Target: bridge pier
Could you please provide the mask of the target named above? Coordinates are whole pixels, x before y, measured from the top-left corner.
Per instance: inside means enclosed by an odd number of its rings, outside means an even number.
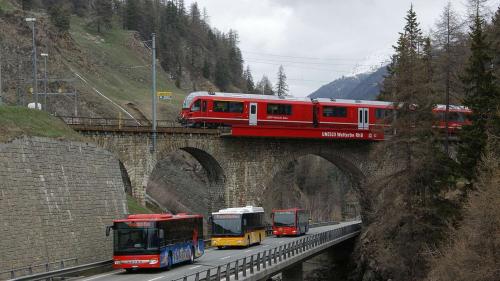
[[[297,264],[289,268],[288,268],[282,272],[282,280],[291,281],[303,281],[303,263],[301,262]]]

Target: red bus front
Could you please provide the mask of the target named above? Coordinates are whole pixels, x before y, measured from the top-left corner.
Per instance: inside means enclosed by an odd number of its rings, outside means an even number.
[[[302,209],[294,208],[295,209],[277,210],[273,210],[272,214],[273,224],[273,234],[279,237],[282,236],[298,236],[307,233],[309,227],[308,223],[309,219],[306,212]]]

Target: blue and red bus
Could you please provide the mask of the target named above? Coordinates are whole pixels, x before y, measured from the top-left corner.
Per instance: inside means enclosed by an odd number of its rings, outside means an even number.
[[[273,230],[273,234],[278,237],[283,236],[299,236],[307,233],[309,226],[309,216],[306,210],[297,208],[292,208],[290,209],[273,210],[271,215],[273,222],[272,228]]]
[[[200,215],[195,215],[179,214],[175,215],[169,214],[137,214],[130,215],[125,219],[114,220],[113,225],[108,227],[106,231],[107,236],[113,229],[113,267],[126,269],[128,271],[144,268],[164,268],[169,269],[172,265],[184,262],[193,263],[195,259],[201,256],[204,252],[203,227],[203,217]]]

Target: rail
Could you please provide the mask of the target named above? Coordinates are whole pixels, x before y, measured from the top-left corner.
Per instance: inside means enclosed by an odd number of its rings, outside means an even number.
[[[70,259],[64,259],[59,261],[43,263],[39,264],[31,265],[0,272],[0,279],[4,278],[4,277],[8,276],[7,278],[13,279],[17,276],[31,276],[35,272],[46,271],[43,273],[51,272],[57,270],[63,269],[72,264],[74,266],[78,264],[77,258],[72,258]]]
[[[130,119],[108,118],[77,117],[59,116],[60,119],[64,121],[67,125],[74,126],[78,126],[101,127],[105,128],[107,127],[130,128],[151,128],[151,121],[146,119]],[[157,120],[157,128],[173,128],[182,127],[182,125],[175,120]]]
[[[295,261],[299,261],[301,255],[309,251],[320,250],[328,244],[337,241],[342,241],[358,234],[361,228],[360,223],[355,223],[344,227],[304,237],[298,240],[292,241],[286,244],[277,246],[271,249],[262,251],[223,265],[214,267],[175,279],[172,281],[186,281],[190,280],[201,281],[241,280],[254,275],[261,274],[263,278],[278,272]]]

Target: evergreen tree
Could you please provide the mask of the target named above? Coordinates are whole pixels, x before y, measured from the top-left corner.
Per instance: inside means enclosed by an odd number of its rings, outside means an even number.
[[[255,88],[255,92],[256,94],[269,95],[274,95],[274,93],[272,84],[266,75],[263,75],[262,79],[258,82]]]
[[[209,79],[211,78],[210,63],[205,59],[202,71],[202,74],[204,78]]]
[[[108,0],[95,0],[92,7],[93,9],[93,22],[97,29],[97,33],[101,33],[103,27],[104,28],[111,28],[112,24],[113,9],[112,2]]]
[[[69,10],[64,7],[64,6],[60,4],[52,5],[49,9],[49,17],[52,24],[57,28],[59,32],[66,32],[69,30],[70,26],[70,15],[71,17]]]
[[[487,41],[484,31],[485,23],[484,19],[480,15],[479,5],[477,6],[476,13],[470,34],[472,55],[466,68],[462,80],[465,86],[465,94],[464,105],[468,106],[472,111],[471,118],[472,124],[469,126],[464,126],[461,133],[461,144],[459,148],[459,159],[465,176],[470,180],[474,179],[476,175],[476,171],[487,141],[492,129],[491,126],[498,117],[499,92],[495,84],[495,79],[492,66],[493,62],[490,54],[490,45]]]
[[[286,80],[286,75],[284,71],[284,69],[282,65],[280,65],[279,70],[277,75],[276,94],[281,97],[284,97],[288,95],[288,86]]]
[[[22,9],[26,11],[29,10],[31,10],[33,7],[33,0],[22,0],[21,3]]]
[[[244,70],[243,76],[246,82],[246,92],[249,93],[254,93],[255,89],[255,87],[253,79],[250,68],[248,65],[245,71]]]
[[[221,59],[217,61],[215,71],[215,84],[221,91],[225,91],[228,90],[228,87],[230,83],[230,78],[229,69],[226,62],[223,62],[225,61]]]
[[[141,20],[141,13],[140,8],[139,1],[135,0],[128,0],[125,2],[124,15],[124,25],[126,29],[131,30],[138,30]]]

